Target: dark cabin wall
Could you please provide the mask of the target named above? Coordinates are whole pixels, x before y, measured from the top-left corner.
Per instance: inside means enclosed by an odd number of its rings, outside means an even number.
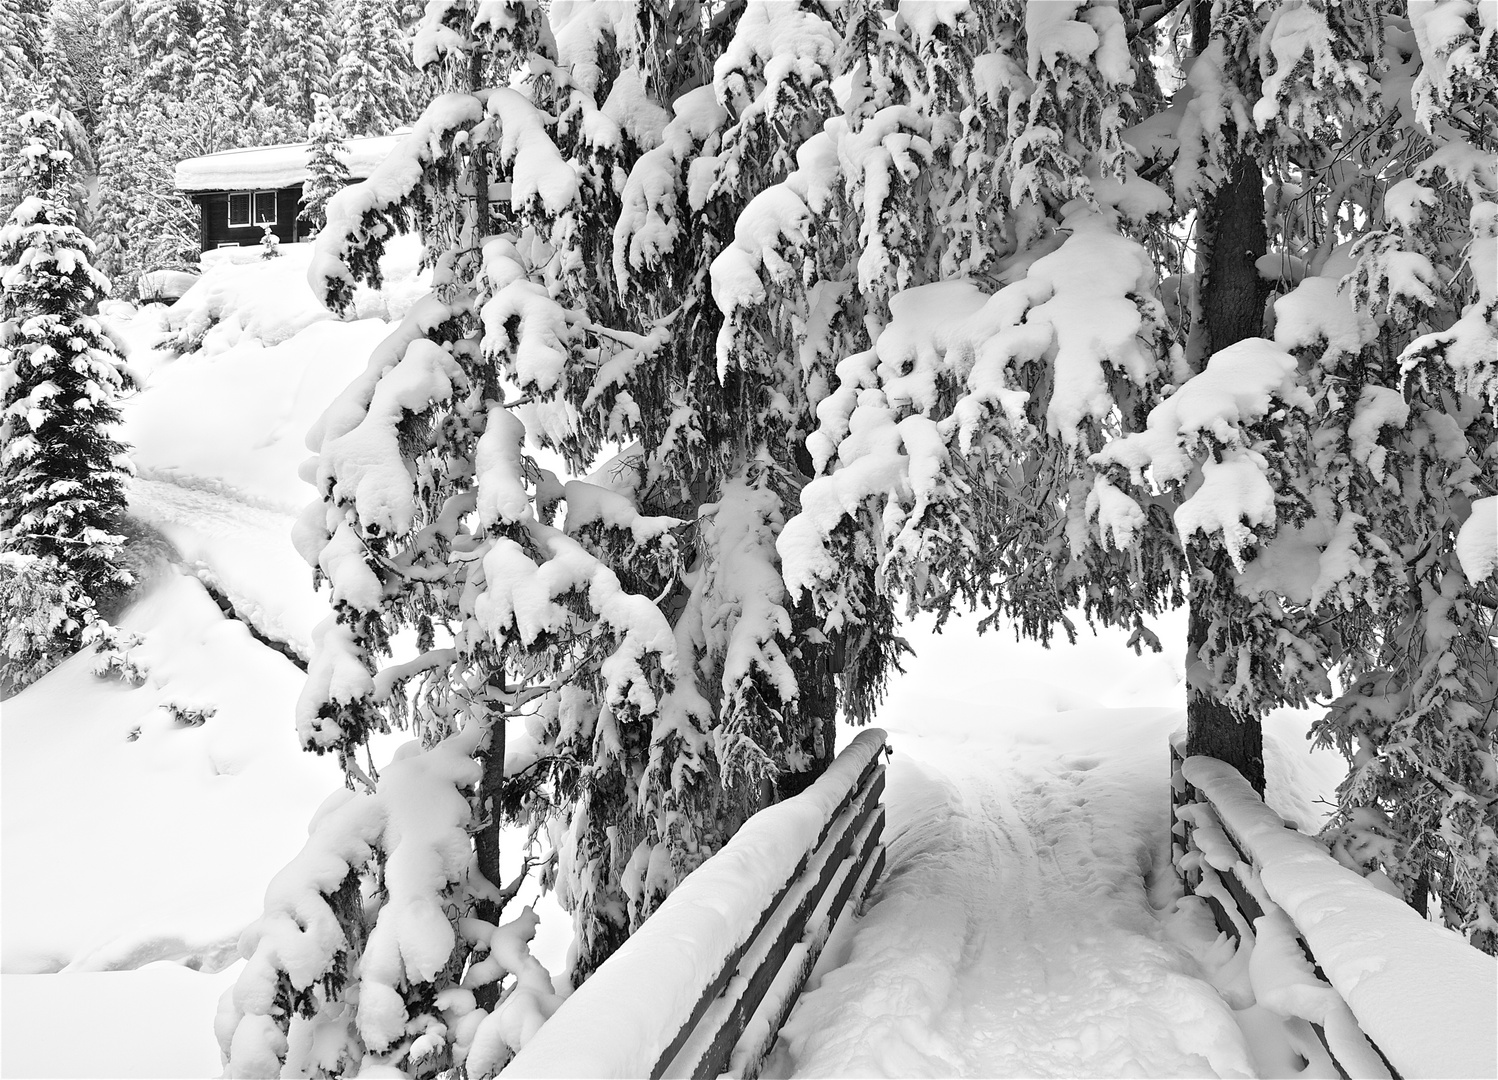
[[[207,251],[231,243],[247,246],[259,245],[264,234],[260,225],[232,228],[228,227],[228,209],[229,191],[193,192],[187,194],[199,208],[201,251]],[[301,183],[276,190],[277,221],[272,231],[284,243],[294,242],[306,233],[306,225],[298,221],[302,191]]]

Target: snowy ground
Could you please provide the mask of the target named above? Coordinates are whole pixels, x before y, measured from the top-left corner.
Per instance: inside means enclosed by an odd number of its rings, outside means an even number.
[[[286,296],[300,273],[296,262],[242,269],[185,308],[233,316],[208,332],[201,350],[176,359],[149,349],[162,327],[158,309],[120,324],[147,389],[126,406],[126,430],[142,474],[131,489],[132,513],[160,533],[169,559],[123,622],[147,638],[138,651],[152,673],[139,689],[93,678],[86,658],[73,659],[3,707],[3,1076],[207,1076],[219,1070],[210,1016],[238,967],[232,952],[240,929],[258,914],[265,882],[300,847],[311,812],[340,782],[333,764],[297,750],[290,717],[302,675],[290,660],[256,641],[244,623],[303,652],[326,607],[288,541],[290,522],[310,492],[296,477],[303,431],[364,362],[386,325],[379,318],[336,324]],[[909,633],[919,652],[879,718],[896,747],[888,795],[891,868],[866,916],[833,944],[818,984],[794,1018],[773,1066],[783,1074],[1195,1075],[1276,1071],[1240,1032],[1247,1027],[1202,980],[1178,926],[1156,917],[1166,892],[1149,893],[1168,817],[1166,734],[1181,721],[1180,653],[1134,658],[1114,635],[1048,651],[996,635],[981,639],[960,623],[938,638],[919,625]],[[1285,715],[1268,726],[1283,737],[1270,755],[1271,799],[1282,813],[1312,827],[1341,762],[1305,752],[1305,716]],[[564,966],[565,917],[545,901],[535,954],[554,971]],[[391,294],[364,298],[366,314],[392,314],[414,290],[411,275],[394,274]],[[201,727],[174,721],[169,705],[214,709]],[[226,597],[243,623],[224,617],[200,581]],[[277,287],[256,289],[255,274],[280,276]]]

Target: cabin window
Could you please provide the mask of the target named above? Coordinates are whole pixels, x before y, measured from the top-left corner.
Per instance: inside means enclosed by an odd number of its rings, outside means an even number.
[[[232,228],[276,223],[276,191],[238,192],[230,193],[228,199],[228,226]]]

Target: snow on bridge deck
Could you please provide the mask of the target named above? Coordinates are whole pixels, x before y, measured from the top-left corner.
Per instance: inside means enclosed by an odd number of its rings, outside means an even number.
[[[765,1071],[768,1076],[1130,1076],[1252,1076],[1285,1068],[1280,1040],[1245,1036],[1255,1019],[1235,1014],[1178,940],[1186,926],[1155,911],[1174,897],[1168,854],[1168,733],[1182,722],[1181,711],[1161,708],[1052,712],[1042,704],[1031,718],[1012,706],[986,730],[954,719],[945,734],[929,715],[890,735],[895,752],[889,775],[888,869],[863,919],[829,949],[820,983],[803,997]],[[1306,768],[1303,752],[1270,739],[1271,782],[1292,811],[1306,808],[1286,781]]]

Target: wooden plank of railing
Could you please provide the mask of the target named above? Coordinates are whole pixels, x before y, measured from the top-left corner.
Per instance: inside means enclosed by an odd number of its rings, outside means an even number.
[[[789,893],[806,872],[808,864],[827,841],[828,837],[870,782],[871,777],[878,776],[882,787],[883,762],[880,753],[872,757],[857,781],[845,796],[822,830],[815,845],[798,861],[795,873],[781,887],[772,901],[762,913],[754,928],[740,945],[730,953],[720,971],[708,986],[688,1017],[660,1057],[651,1072],[651,1080],[661,1080],[669,1066],[681,1052],[714,1002],[720,997],[737,971],[744,954],[753,946]]]
[[[721,851],[688,876],[654,916],[561,1007],[504,1071],[509,1076],[612,1075],[716,1075],[730,1065],[752,1077],[761,1065],[830,933],[830,925],[854,898],[864,898],[884,866],[882,805],[884,733],[873,728],[859,734],[826,774],[803,793],[757,814]],[[775,845],[785,829],[784,837],[806,837]]]
[[[1187,781],[1182,774],[1183,754],[1172,744],[1171,749],[1173,830],[1177,822],[1183,827],[1181,851],[1183,855],[1192,849],[1194,825],[1178,813],[1182,807],[1193,803],[1213,808],[1210,798]],[[1252,929],[1265,912],[1257,899],[1244,886],[1235,868],[1227,872],[1217,872],[1217,877],[1234,901],[1245,924]],[[1238,926],[1214,896],[1204,896],[1220,929],[1238,940],[1243,939]],[[1352,1080],[1333,1048],[1323,1025],[1310,1020],[1310,1025],[1342,1080]],[[1255,861],[1245,853],[1242,841],[1221,814],[1216,814],[1218,823],[1237,855],[1241,866],[1257,867]],[[1298,926],[1295,940],[1312,967],[1315,977],[1335,992]],[[1359,1032],[1387,1069],[1392,1080],[1401,1080],[1400,1075],[1384,1053],[1366,1032]],[[1194,892],[1202,875],[1197,872],[1195,881],[1190,881],[1182,860],[1176,862],[1177,872],[1188,892]]]
[[[877,843],[877,832],[864,826],[882,823],[883,809],[878,803],[885,783],[882,768],[868,775],[864,784],[830,831],[822,846],[832,845],[805,871],[810,875],[806,888],[783,898],[770,919],[761,924],[770,938],[742,959],[737,972],[748,972],[745,987],[734,995],[723,1016],[701,1025],[708,1036],[688,1045],[661,1074],[667,1077],[701,1076],[716,1077],[726,1069],[737,1042],[793,948],[806,936],[809,917],[840,872],[847,889],[842,893],[845,898],[857,875],[858,865],[847,861],[855,853],[855,840],[873,838]],[[840,903],[828,912],[833,921],[842,912]]]
[[[865,827],[857,852],[844,862],[854,871],[842,876],[834,894],[824,900],[812,914],[805,935],[787,951],[787,956],[736,1045],[725,1070],[727,1075],[743,1080],[755,1080],[821,955],[840,912],[853,900],[860,906],[882,874],[886,852],[881,841],[884,813],[882,805]]]

